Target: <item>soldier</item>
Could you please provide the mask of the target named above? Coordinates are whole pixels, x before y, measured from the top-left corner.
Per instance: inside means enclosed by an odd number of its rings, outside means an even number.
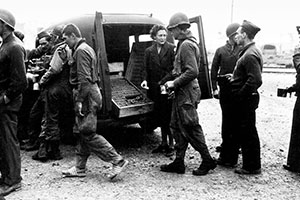
[[[161,166],[161,171],[176,173],[185,173],[184,157],[189,143],[201,154],[202,162],[198,169],[193,170],[193,175],[206,175],[208,172],[216,167],[216,162],[211,156],[206,145],[203,131],[198,119],[197,107],[200,100],[201,93],[197,78],[199,73],[198,66],[200,57],[200,53],[198,45],[190,30],[188,29],[190,25],[188,17],[182,13],[176,13],[171,18],[167,28],[178,42],[175,57],[174,68],[172,73],[175,80],[165,82],[165,84],[168,90],[174,90],[175,93],[172,106],[172,110],[170,127],[176,142],[175,148],[176,152],[176,159],[170,164]]]
[[[228,39],[225,45],[217,49],[214,56],[211,69],[211,77],[213,92],[214,97],[219,99],[220,104],[222,112],[222,126],[221,128],[222,142],[221,146],[217,147],[217,151],[220,151],[220,156],[218,160],[218,165],[226,165],[233,166],[237,163],[233,163],[226,158],[227,153],[226,150],[227,150],[226,146],[230,143],[227,142],[230,141],[232,136],[231,129],[232,124],[230,120],[231,118],[231,106],[232,102],[231,97],[231,88],[229,82],[226,78],[226,74],[232,74],[237,60],[240,49],[237,45],[235,41],[235,37],[237,29],[239,28],[240,24],[236,23],[232,23],[227,27],[226,32]],[[217,83],[219,87],[218,90]]]
[[[248,21],[244,20],[241,26],[238,28],[236,38],[237,44],[242,47],[237,63],[230,81],[233,100],[232,120],[234,121],[235,128],[234,128],[232,140],[230,147],[232,148],[231,150],[230,161],[237,163],[239,146],[241,147],[243,160],[243,167],[235,169],[235,173],[242,174],[261,174],[260,142],[256,127],[256,110],[259,104],[259,94],[257,90],[262,84],[262,74],[263,60],[261,51],[255,46],[255,42],[253,40],[260,28]]]
[[[40,143],[39,136],[42,130],[41,129],[43,122],[44,124],[43,118],[45,119],[44,115],[45,113],[46,100],[46,96],[47,91],[45,85],[47,84],[42,84],[44,85],[40,88],[40,93],[38,97],[30,111],[28,123],[28,133],[29,141],[25,144],[23,148],[27,151],[31,151],[38,150]],[[59,27],[55,27],[50,34],[44,31],[43,31],[38,34],[38,38],[39,46],[35,49],[29,51],[28,55],[28,59],[38,58],[42,58],[47,57],[44,62],[43,65],[46,70],[51,66],[49,64],[53,54],[58,45],[62,42],[61,37],[58,37],[59,31]],[[55,81],[50,81],[53,82]]]
[[[17,115],[22,103],[22,94],[25,90],[27,86],[27,82],[25,70],[25,63],[24,61],[26,52],[23,46],[23,44],[13,33],[15,25],[15,17],[8,11],[0,8],[0,35],[3,39],[3,43],[0,49],[0,117],[0,157],[1,161],[0,168],[1,175],[0,184],[0,196],[4,196],[16,190],[21,188],[21,159],[19,143],[17,139]]]
[[[67,170],[62,172],[63,175],[67,177],[81,177],[86,176],[86,165],[89,155],[93,152],[104,161],[112,163],[113,168],[109,178],[114,179],[121,173],[128,163],[122,156],[118,154],[112,145],[102,136],[96,133],[97,129],[97,112],[102,106],[102,97],[98,85],[99,79],[96,68],[97,58],[94,51],[86,42],[82,37],[79,28],[73,24],[67,24],[63,30],[63,37],[67,45],[72,49],[73,53],[74,64],[72,66],[70,72],[70,81],[73,87],[74,106],[76,117],[76,122],[79,132],[79,147],[77,154],[76,165]],[[67,57],[65,52],[62,48],[61,55],[62,58],[66,63]]]
[[[41,78],[40,85],[46,92],[45,97],[45,113],[43,119],[41,134],[39,136],[39,141],[40,145],[38,151],[31,157],[35,160],[38,160],[44,162],[49,159],[54,160],[58,160],[63,159],[59,149],[61,138],[64,138],[66,142],[70,143],[75,140],[73,136],[74,113],[73,109],[72,90],[69,80],[70,66],[68,62],[63,63],[58,53],[63,47],[68,53],[68,59],[71,63],[71,51],[64,42],[56,44],[62,41],[62,28],[58,27],[55,27],[52,32],[53,44],[56,49],[50,61],[50,67],[45,74]]]
[[[40,58],[44,55],[51,55],[53,53],[52,50],[52,46],[50,42],[51,38],[50,34],[44,31],[42,31],[37,35],[37,39],[39,46],[36,48],[28,52],[27,59],[30,60],[36,58]]]

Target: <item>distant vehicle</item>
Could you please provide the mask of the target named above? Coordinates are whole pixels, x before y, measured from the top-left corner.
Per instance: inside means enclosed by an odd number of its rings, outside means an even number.
[[[267,58],[269,59],[270,58],[274,58],[277,54],[277,50],[275,45],[271,44],[265,44],[264,46],[263,44],[262,51],[263,55]]]
[[[139,123],[143,129],[152,129],[157,128],[149,126],[151,119],[148,114],[153,111],[154,102],[147,98],[143,89],[139,86],[143,79],[141,71],[144,66],[144,50],[152,44],[149,32],[153,25],[158,24],[163,24],[160,20],[153,18],[152,15],[138,14],[103,14],[97,11],[95,15],[85,15],[63,21],[53,25],[42,31],[51,31],[55,26],[73,23],[77,25],[81,31],[82,35],[86,40],[89,45],[93,47],[97,55],[98,61],[98,70],[101,81],[100,85],[103,98],[103,108],[98,115],[98,125],[105,126],[125,125],[128,124]],[[191,23],[199,34],[193,31],[195,35],[197,35],[201,52],[201,62],[199,78],[202,95],[202,99],[212,98],[210,77],[209,77],[207,57],[204,41],[203,29],[201,17],[200,16],[189,19]],[[172,42],[174,41],[171,36],[168,40]]]

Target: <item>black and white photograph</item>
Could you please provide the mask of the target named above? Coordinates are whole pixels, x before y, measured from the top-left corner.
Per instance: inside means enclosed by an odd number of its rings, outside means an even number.
[[[1,2],[0,11],[0,200],[266,200],[300,200],[300,116],[300,81],[300,21],[297,17],[300,3],[295,0],[277,1],[239,0],[141,1],[135,0],[119,1],[105,1],[87,0],[83,2],[67,0],[38,1],[34,0]]]

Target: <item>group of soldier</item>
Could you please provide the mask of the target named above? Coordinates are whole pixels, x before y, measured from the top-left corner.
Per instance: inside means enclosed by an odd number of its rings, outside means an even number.
[[[112,164],[111,172],[107,175],[109,179],[116,179],[128,163],[114,148],[107,140],[96,132],[97,118],[97,113],[102,107],[102,97],[99,86],[99,78],[96,70],[97,59],[96,54],[81,35],[79,28],[73,24],[67,24],[63,27],[55,27],[50,33],[42,32],[38,34],[36,49],[26,51],[15,29],[15,19],[12,13],[0,8],[0,34],[2,41],[0,52],[0,130],[0,170],[1,174],[0,183],[0,197],[4,196],[21,188],[21,161],[19,140],[22,141],[22,134],[17,135],[18,127],[18,119],[27,119],[22,114],[21,106],[25,104],[31,91],[28,85],[32,84],[35,90],[39,88],[38,97],[30,111],[28,125],[29,141],[21,146],[26,150],[38,150],[31,158],[38,161],[57,160],[62,159],[59,147],[61,136],[65,136],[68,141],[73,133],[73,125],[77,131],[78,149],[76,156],[76,165],[62,172],[65,177],[81,177],[86,175],[86,162],[92,151],[101,159]],[[37,81],[38,75],[33,72],[45,71]],[[38,61],[31,62],[34,58]]]
[[[3,41],[0,51],[0,138],[1,180],[0,196],[5,195],[20,188],[22,179],[20,172],[21,166],[19,145],[17,135],[17,126],[18,118],[23,119],[17,114],[22,104],[22,93],[26,103],[26,89],[28,82],[32,84],[36,82],[36,75],[28,73],[26,78],[26,71],[34,64],[28,61],[25,67],[25,60],[39,59],[43,61],[45,71],[38,81],[39,89],[39,94],[29,114],[28,128],[29,138],[28,142],[21,145],[26,151],[38,150],[31,158],[38,161],[57,160],[62,159],[59,147],[61,136],[69,140],[74,128],[78,131],[78,150],[76,154],[76,165],[62,172],[65,177],[86,177],[86,162],[92,151],[101,159],[112,164],[112,171],[108,178],[114,179],[121,173],[128,163],[114,148],[107,140],[96,132],[97,111],[101,109],[102,98],[99,86],[99,78],[96,71],[97,58],[95,52],[86,42],[77,26],[73,24],[68,24],[63,27],[55,27],[50,33],[42,32],[38,34],[38,48],[26,52],[21,41],[15,35],[15,19],[9,11],[0,9],[0,35]],[[262,74],[263,60],[260,50],[255,46],[254,37],[261,29],[249,21],[244,20],[242,24],[234,23],[229,25],[226,31],[228,39],[227,43],[216,50],[211,69],[211,75],[214,97],[219,99],[222,110],[222,143],[219,148],[220,155],[217,160],[211,157],[205,141],[204,134],[198,118],[197,107],[200,101],[201,93],[198,81],[200,50],[197,42],[190,29],[190,23],[188,17],[183,13],[176,13],[171,17],[167,28],[155,26],[151,33],[157,43],[146,50],[146,55],[154,53],[163,61],[162,51],[173,50],[173,46],[164,42],[168,30],[178,42],[175,54],[170,57],[172,71],[168,73],[165,79],[156,85],[159,91],[162,85],[169,93],[172,105],[169,121],[169,132],[175,140],[175,160],[171,163],[160,166],[162,172],[185,174],[185,154],[189,144],[202,156],[202,162],[198,168],[193,171],[193,175],[199,176],[206,175],[218,165],[235,168],[235,173],[246,175],[261,173],[260,143],[256,127],[256,116],[255,112],[259,103],[259,94],[257,90],[262,84]],[[242,167],[237,168],[238,156],[240,150],[242,155]],[[152,87],[146,76],[144,87]],[[155,62],[147,61],[150,66]],[[291,162],[286,168],[291,168]]]

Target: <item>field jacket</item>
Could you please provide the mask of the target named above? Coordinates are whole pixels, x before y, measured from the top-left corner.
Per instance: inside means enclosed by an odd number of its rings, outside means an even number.
[[[12,100],[20,95],[27,87],[27,80],[25,70],[25,65],[24,61],[26,53],[22,43],[13,33],[7,37],[3,39],[3,43],[0,49],[0,95],[6,95],[8,99]]]
[[[252,42],[244,47],[241,51],[239,55],[239,58],[236,65],[231,82],[231,84],[233,95],[235,95],[239,97],[243,97],[250,96],[255,93],[257,93],[257,89],[262,85],[262,74],[263,60],[262,55],[260,50],[256,47],[254,42]]]

